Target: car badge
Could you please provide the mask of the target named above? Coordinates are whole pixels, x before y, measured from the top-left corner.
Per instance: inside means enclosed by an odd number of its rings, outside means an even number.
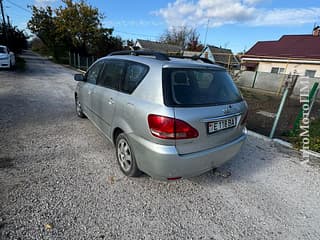
[[[231,113],[231,109],[232,107],[230,104],[227,108],[223,109],[223,113],[226,114],[227,114]]]

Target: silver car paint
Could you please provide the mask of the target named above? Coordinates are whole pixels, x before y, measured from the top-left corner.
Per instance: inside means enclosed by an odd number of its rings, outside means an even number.
[[[102,59],[124,59],[146,64],[150,68],[148,73],[132,94],[129,94],[83,82],[79,82],[76,92],[83,106],[83,111],[108,139],[114,143],[114,132],[119,129],[127,134],[133,149],[139,169],[153,177],[164,179],[171,177],[188,177],[200,174],[220,165],[234,156],[239,150],[245,139],[246,133],[245,127],[240,125],[240,121],[247,109],[245,101],[227,105],[193,108],[177,108],[165,106],[162,87],[162,69],[172,67],[179,68],[200,68],[221,69],[221,67],[181,60],[161,61],[146,57],[128,56],[113,56]],[[188,123],[199,131],[199,137],[194,139],[180,140],[165,140],[154,137],[150,132],[147,120],[149,114],[156,114],[180,119]],[[224,114],[224,109],[230,105],[232,106],[232,114],[239,114],[238,121],[236,127],[207,135],[207,121],[218,117],[222,117],[230,114]]]

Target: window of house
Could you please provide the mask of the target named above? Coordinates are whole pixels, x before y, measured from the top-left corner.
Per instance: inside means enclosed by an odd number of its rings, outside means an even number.
[[[306,78],[307,77],[314,78],[316,73],[316,70],[306,70],[305,73]]]
[[[285,69],[283,68],[276,67],[272,67],[271,72],[271,73],[282,74],[283,74]]]

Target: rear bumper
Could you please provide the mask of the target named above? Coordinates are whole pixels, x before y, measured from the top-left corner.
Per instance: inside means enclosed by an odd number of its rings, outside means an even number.
[[[148,141],[132,134],[129,135],[130,142],[133,146],[134,153],[136,157],[139,169],[151,176],[151,177],[159,179],[164,179],[178,177],[186,178],[199,175],[212,169],[218,167],[235,156],[239,151],[246,138],[246,129],[240,137],[228,143],[221,146],[190,154],[179,155],[175,147],[156,144]]]

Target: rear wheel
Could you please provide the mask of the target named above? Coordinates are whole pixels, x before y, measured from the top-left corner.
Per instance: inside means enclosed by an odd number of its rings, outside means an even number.
[[[132,177],[136,177],[141,175],[142,173],[138,168],[135,157],[133,151],[125,134],[124,133],[120,133],[117,137],[116,142],[116,154],[119,165],[122,172],[127,176]]]
[[[78,97],[75,98],[76,110],[77,116],[81,118],[85,118],[85,114],[83,113],[81,104],[78,98]]]

